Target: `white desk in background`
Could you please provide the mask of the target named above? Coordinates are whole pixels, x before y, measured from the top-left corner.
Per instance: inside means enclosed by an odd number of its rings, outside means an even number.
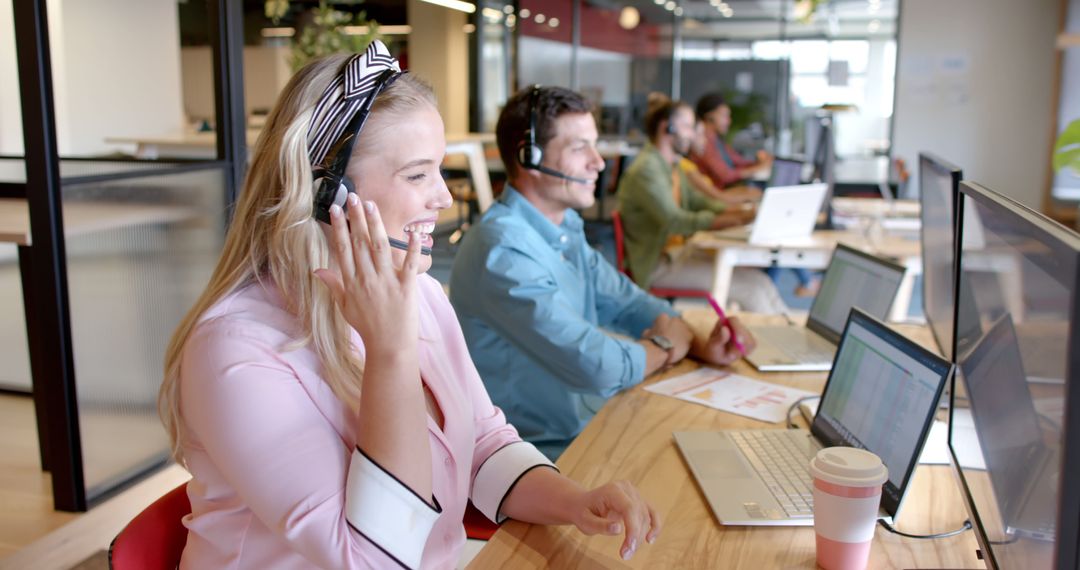
[[[834,230],[817,231],[808,239],[770,244],[751,244],[744,240],[725,239],[712,232],[698,232],[688,242],[691,246],[714,252],[714,276],[712,293],[717,302],[724,306],[729,295],[733,270],[737,267],[784,267],[822,270],[827,267],[833,251],[839,242],[872,254],[894,259],[906,269],[888,318],[894,321],[906,320],[913,291],[915,278],[922,270],[919,241],[884,233],[879,239],[870,240],[861,232]]]
[[[213,160],[216,156],[216,132],[195,132],[157,137],[107,137],[104,142],[115,144],[135,145],[134,157],[142,159],[177,158]],[[488,165],[484,156],[483,145],[495,143],[494,133],[461,133],[446,135],[447,147],[446,152],[448,156],[465,155],[473,189],[481,212],[485,211],[493,202],[493,195]],[[249,149],[253,148],[261,130],[249,128],[246,132],[246,141]]]

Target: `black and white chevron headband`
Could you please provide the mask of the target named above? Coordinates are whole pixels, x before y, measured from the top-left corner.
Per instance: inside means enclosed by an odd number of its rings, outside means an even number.
[[[363,53],[355,55],[347,61],[342,72],[330,84],[323,93],[314,109],[307,135],[310,163],[316,168],[322,164],[328,153],[361,109],[370,110],[374,98],[382,88],[389,84],[387,80],[379,81],[387,71],[400,73],[400,66],[381,41],[374,40]],[[357,134],[364,124],[360,123],[355,130]]]

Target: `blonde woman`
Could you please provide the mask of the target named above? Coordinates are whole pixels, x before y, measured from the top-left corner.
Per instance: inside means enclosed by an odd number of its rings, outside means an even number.
[[[466,349],[457,320],[439,284],[429,276],[431,235],[438,211],[452,204],[439,170],[445,150],[444,128],[429,87],[400,70],[378,41],[362,54],[321,59],[302,69],[285,88],[261,135],[223,252],[208,287],[177,330],[168,351],[160,407],[178,459],[191,470],[189,533],[181,568],[280,568],[453,567],[465,541],[462,516],[468,499],[493,521],[513,518],[541,524],[574,524],[585,533],[625,534],[620,553],[625,558],[658,535],[661,521],[633,487],[622,481],[587,490],[563,476],[530,444],[524,442],[489,400]]]

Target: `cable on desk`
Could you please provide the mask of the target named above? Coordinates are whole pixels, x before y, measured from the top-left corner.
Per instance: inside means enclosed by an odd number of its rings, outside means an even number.
[[[789,408],[786,415],[786,421],[788,429],[798,429],[798,426],[794,424],[791,419],[791,415],[798,407],[802,403],[814,399],[819,399],[821,395],[811,395],[809,396],[805,396],[795,401]]]
[[[956,536],[974,527],[969,519],[964,521],[961,528],[951,531],[941,533],[926,535],[916,535],[903,532],[896,529],[884,520],[879,520],[878,523],[889,532],[908,538],[915,539],[938,539]]]

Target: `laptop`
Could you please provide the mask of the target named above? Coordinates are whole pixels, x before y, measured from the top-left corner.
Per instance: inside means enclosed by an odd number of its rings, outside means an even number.
[[[901,265],[871,255],[839,243],[834,251],[810,310],[805,327],[794,325],[760,326],[750,327],[759,345],[746,359],[760,371],[827,371],[832,363],[836,345],[848,313],[852,307],[858,307],[878,319],[885,319],[899,289],[905,270]]]
[[[747,241],[752,244],[798,243],[809,239],[828,188],[827,184],[817,184],[770,187],[765,190],[754,222],[750,225],[726,229],[713,233],[718,238],[740,241]]]
[[[812,482],[808,464],[817,451],[825,447],[846,446],[865,449],[879,456],[890,472],[883,488],[879,517],[891,522],[897,516],[928,433],[938,401],[952,370],[952,364],[913,342],[862,311],[852,309],[819,408],[809,431],[784,429],[675,432],[673,437],[720,524],[728,525],[808,526],[813,524]]]
[[[774,157],[770,178],[768,185],[770,187],[783,187],[800,185],[802,182],[802,173],[804,166],[804,161],[788,158]]]
[[[1007,534],[1052,541],[1055,535],[1055,496],[1058,485],[1057,476],[1061,459],[1059,446],[1046,444],[1028,381],[1016,332],[1009,314],[1005,313],[971,352],[960,363],[960,373],[964,378],[973,422],[1003,525]]]

